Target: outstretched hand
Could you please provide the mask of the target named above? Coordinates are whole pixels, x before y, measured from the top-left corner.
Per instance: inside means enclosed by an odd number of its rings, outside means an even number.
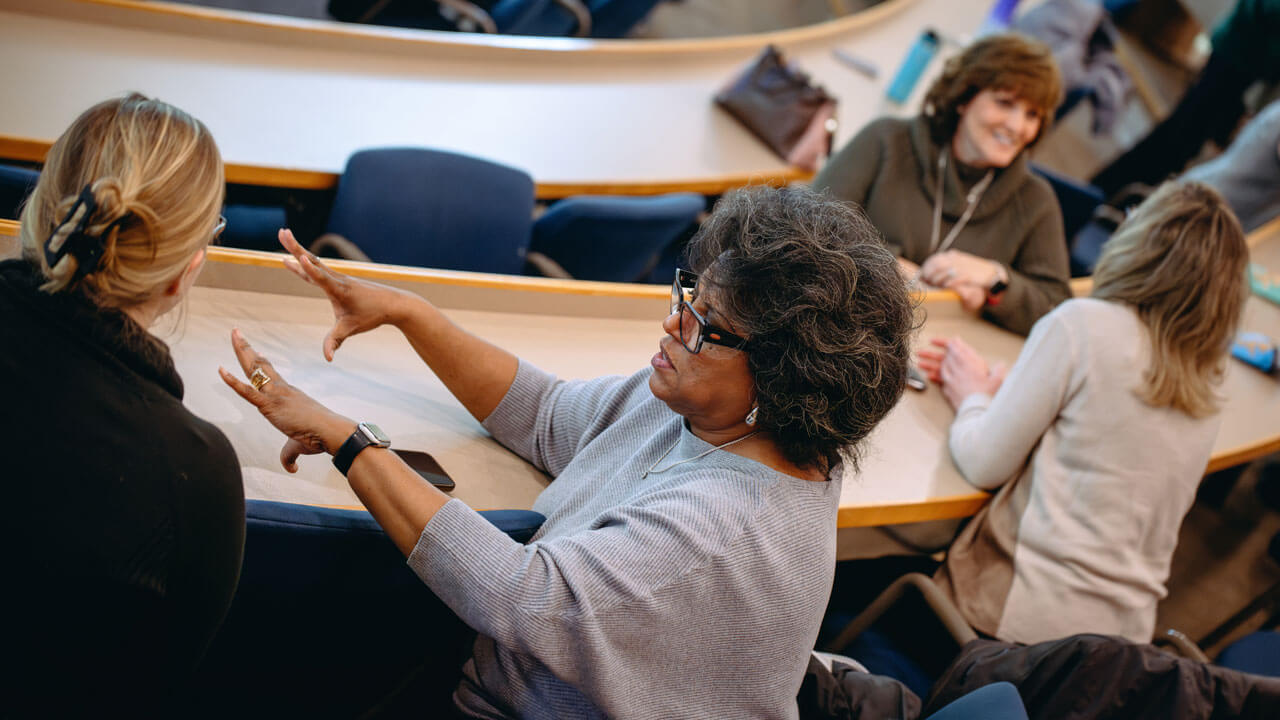
[[[290,474],[297,471],[297,457],[306,454],[334,453],[355,428],[355,422],[332,411],[284,380],[270,362],[253,350],[238,328],[231,335],[233,347],[244,374],[252,381],[257,372],[256,386],[240,380],[220,366],[218,370],[223,381],[253,406],[274,426],[288,437],[280,455],[281,464]]]
[[[969,395],[980,393],[993,395],[1000,389],[1008,369],[1004,363],[997,363],[989,367],[984,358],[969,344],[958,338],[935,338],[930,341],[934,347],[917,350],[917,365],[929,378],[932,382],[940,386],[945,397],[953,409],[957,409]]]
[[[391,287],[341,274],[329,268],[314,254],[302,247],[289,229],[280,229],[279,242],[292,255],[284,260],[285,267],[306,282],[320,288],[327,296],[333,309],[335,322],[323,340],[322,351],[325,359],[331,362],[336,351],[346,339],[354,335],[372,330],[384,324],[394,323],[398,313],[402,308],[407,295]]]

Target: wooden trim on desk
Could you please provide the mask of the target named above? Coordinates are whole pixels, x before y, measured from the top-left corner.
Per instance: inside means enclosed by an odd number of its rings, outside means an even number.
[[[325,265],[344,273],[381,282],[399,282],[526,291],[567,295],[662,300],[669,297],[670,289],[668,285],[572,280],[437,269],[325,258]],[[283,253],[269,252],[216,246],[209,248],[209,260],[217,262],[266,268],[283,268]],[[950,290],[932,290],[915,295],[921,305],[959,302],[958,296]]]
[[[976,491],[972,494],[932,499],[919,502],[860,506],[856,505],[839,507],[836,525],[840,528],[869,527],[968,517],[975,515],[989,501],[990,495]]]
[[[1274,237],[1280,239],[1280,214],[1278,216],[1267,222],[1246,235],[1246,243],[1251,250],[1261,245],[1264,241]]]
[[[52,143],[47,141],[19,137],[0,135],[0,158],[35,163],[43,163]]]
[[[325,258],[324,262],[327,266],[349,275],[385,282],[400,282],[460,286],[474,288],[499,289],[581,296],[651,299],[663,300],[670,297],[670,286],[558,279],[421,268]],[[230,264],[283,269],[284,254],[233,248],[211,247],[208,256],[210,260]]]
[[[1212,473],[1246,463],[1276,452],[1280,451],[1280,436],[1275,436],[1254,444],[1241,446],[1212,455],[1205,471],[1206,474]]]
[[[0,236],[7,237],[18,237],[20,228],[20,223],[14,220],[0,219]]]
[[[710,38],[647,40],[625,39],[593,39],[499,35],[398,28],[291,17],[273,14],[202,7],[159,0],[72,0],[83,5],[136,13],[138,19],[181,20],[243,28],[312,33],[321,42],[323,37],[361,39],[376,38],[390,45],[445,48],[497,50],[524,53],[623,55],[642,55],[699,54],[738,51],[757,51],[766,44],[791,45],[823,40],[876,24],[904,9],[919,0],[888,0],[850,15],[806,26],[769,32]]]
[[[635,196],[656,195],[677,192],[692,192],[705,195],[719,195],[736,188],[751,185],[766,185],[777,187],[810,180],[814,173],[795,167],[790,167],[774,173],[759,173],[679,180],[655,181],[539,182],[534,186],[537,199],[550,200],[579,195],[628,195]],[[340,175],[332,172],[228,163],[225,167],[226,181],[230,183],[277,188],[324,191],[336,188]],[[53,141],[0,135],[0,158],[42,164]]]
[[[608,181],[569,183],[551,182],[538,182],[534,191],[539,199],[558,199],[578,195],[655,195],[678,192],[690,192],[706,195],[721,195],[735,188],[754,185],[785,186],[793,182],[807,182],[813,178],[814,172],[794,167],[789,167],[776,172],[767,174],[734,175],[673,181]]]

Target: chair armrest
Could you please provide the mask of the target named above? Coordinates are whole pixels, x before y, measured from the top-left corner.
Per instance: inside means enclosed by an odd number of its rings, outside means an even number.
[[[586,37],[590,35],[592,24],[592,19],[588,8],[579,0],[552,0],[558,5],[573,15],[576,21],[576,27],[574,32],[574,36],[579,37]]]
[[[462,16],[472,21],[484,32],[490,34],[496,34],[498,30],[495,22],[489,14],[482,8],[467,0],[432,0],[439,5],[450,8]]]
[[[525,258],[526,262],[531,265],[544,277],[564,279],[573,279],[573,276],[569,273],[557,262],[545,254],[537,251],[527,251]]]
[[[332,250],[340,257],[344,259],[371,262],[371,260],[355,243],[336,233],[325,233],[315,240],[308,249],[316,255],[320,255],[327,250]]]
[[[1170,645],[1170,652],[1181,657],[1198,661],[1204,663],[1209,663],[1209,658],[1193,641],[1180,631],[1171,628],[1166,630],[1164,634],[1158,636],[1153,640],[1152,644],[1163,649]]]
[[[921,573],[909,573],[896,580],[861,613],[842,630],[827,646],[828,651],[837,652],[851,643],[899,601],[909,588],[916,590],[958,645],[962,646],[978,637],[951,601],[929,577]]]

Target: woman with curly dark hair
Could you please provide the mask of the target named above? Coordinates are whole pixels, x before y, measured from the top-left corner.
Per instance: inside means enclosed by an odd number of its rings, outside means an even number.
[[[289,468],[300,453],[328,453],[417,573],[479,635],[454,698],[466,717],[796,717],[796,696],[828,597],[835,558],[835,522],[846,448],[856,447],[897,402],[905,382],[914,312],[903,279],[872,225],[856,210],[801,189],[760,189],[726,195],[692,242],[692,272],[678,271],[662,336],[649,367],[629,377],[564,382],[463,331],[422,298],[333,272],[282,232],[291,270],[329,295],[337,320],[324,345],[328,358],[346,338],[388,323],[400,329],[434,373],[498,440],[555,478],[533,506],[548,519],[528,546],[515,543],[462,503],[434,490],[393,454],[372,428],[331,412],[290,385],[236,333],[232,341],[251,386],[223,371],[224,380],[289,437],[281,458]]]
[[[812,183],[814,188],[862,206],[908,272],[930,285],[954,290],[968,311],[978,312],[999,325],[1025,335],[1037,319],[1070,296],[1068,260],[1061,211],[1048,183],[1030,172],[1026,150],[1044,136],[1061,95],[1061,77],[1048,48],[1037,41],[1014,33],[984,36],[948,62],[926,95],[922,114],[913,119],[881,118],[871,123],[829,161]]]

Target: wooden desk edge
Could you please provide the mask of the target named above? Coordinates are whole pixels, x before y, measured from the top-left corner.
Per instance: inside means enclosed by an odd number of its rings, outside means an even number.
[[[972,494],[944,497],[904,503],[893,503],[882,505],[846,505],[839,508],[837,518],[837,528],[871,527],[967,517],[974,515],[989,501],[991,495],[975,490]]]
[[[788,167],[781,170],[678,180],[652,180],[548,181],[535,183],[535,196],[542,200],[553,200],[578,195],[622,195],[641,196],[683,192],[692,192],[704,195],[719,195],[735,188],[752,185],[784,186],[791,183],[809,181],[814,172],[794,167]],[[230,183],[266,187],[316,191],[333,190],[337,185],[341,174],[327,171],[274,167],[230,163],[225,165],[226,180]],[[31,163],[43,163],[53,141],[14,136],[0,135],[0,158]]]
[[[391,265],[325,258],[325,264],[343,273],[374,280],[432,284],[573,295],[652,299],[666,299],[671,295],[669,286],[531,277]],[[219,247],[210,247],[208,256],[211,261],[237,265],[274,268],[283,268],[284,255],[279,253]]]

